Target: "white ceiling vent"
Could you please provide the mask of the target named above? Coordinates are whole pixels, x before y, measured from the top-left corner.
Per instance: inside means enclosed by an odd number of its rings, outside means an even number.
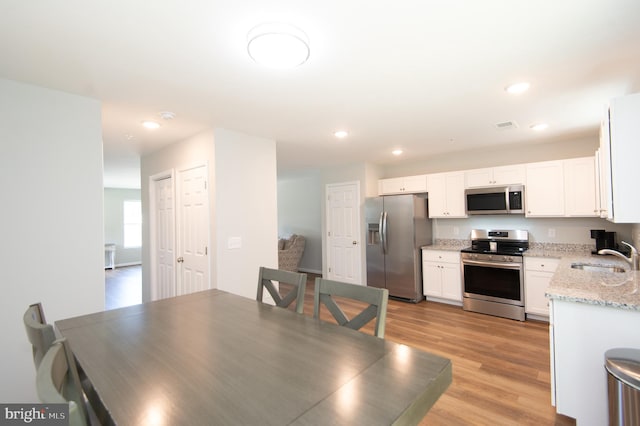
[[[505,130],[516,129],[518,128],[518,124],[514,121],[504,121],[506,122],[502,122],[495,124],[495,128],[499,130]]]

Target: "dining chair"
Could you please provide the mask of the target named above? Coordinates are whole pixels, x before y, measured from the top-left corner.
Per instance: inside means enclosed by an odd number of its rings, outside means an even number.
[[[46,323],[41,303],[30,304],[23,316],[23,320],[29,342],[32,344],[33,358],[36,369],[40,364],[42,359],[47,351],[52,345],[56,338],[53,326]]]
[[[260,267],[257,294],[256,300],[262,302],[263,300],[263,289],[266,288],[278,307],[286,308],[295,300],[296,302],[295,309],[297,313],[302,314],[304,305],[304,299],[307,277],[307,273],[300,273]],[[283,288],[280,284],[284,284],[292,287],[284,296],[282,292]],[[274,281],[280,282],[279,289],[275,286]]]
[[[388,290],[379,288],[351,284],[317,277],[315,281],[314,306],[314,318],[319,318],[320,313],[321,303],[325,305],[339,325],[358,330],[374,318],[376,318],[374,333],[378,338],[384,338],[385,327],[388,298]],[[337,303],[334,296],[361,301],[370,304],[364,309],[350,320]]]
[[[69,403],[69,426],[83,426],[89,424],[85,403],[75,362],[74,356],[66,339],[62,338],[55,341],[44,356],[37,370],[36,381],[37,394],[41,402],[46,404]]]

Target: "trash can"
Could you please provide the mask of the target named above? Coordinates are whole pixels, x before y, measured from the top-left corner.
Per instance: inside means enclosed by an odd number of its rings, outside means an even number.
[[[614,348],[605,352],[605,367],[607,371],[609,425],[623,425],[627,426],[634,425],[640,425],[640,349],[624,348]]]

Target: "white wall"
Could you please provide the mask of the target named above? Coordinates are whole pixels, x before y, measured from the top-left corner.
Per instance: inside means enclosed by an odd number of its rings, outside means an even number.
[[[2,288],[0,307],[4,352],[0,366],[0,402],[37,402],[35,387],[35,372],[30,345],[27,340],[22,320],[23,314],[29,304],[42,301],[48,322],[104,309],[104,277],[102,151],[100,104],[95,100],[0,79],[0,192],[3,202],[0,217],[3,225],[0,249],[0,284]]]
[[[207,162],[209,170],[210,232],[210,245],[209,249],[211,288],[217,288],[255,299],[259,266],[277,267],[277,197],[275,141],[246,135],[223,129],[207,131],[142,158],[141,165],[143,217],[143,266],[142,271],[143,301],[150,300],[150,285],[149,176]],[[240,237],[242,245],[239,249],[229,249],[227,244],[230,237]]]
[[[141,247],[124,247],[124,210],[123,212],[124,201],[131,201],[140,200],[140,189],[104,188],[104,237],[105,243],[111,243],[116,244],[115,262],[116,266],[132,265],[141,263]]]
[[[319,171],[313,170],[293,176],[282,177],[277,179],[278,203],[277,207],[278,213],[278,237],[287,237],[294,233],[305,237],[305,249],[299,267],[301,271],[321,274],[322,270],[322,229],[323,212],[321,206],[324,191]]]
[[[277,252],[277,191],[276,146],[275,141],[251,136],[223,129],[215,129],[215,174],[216,178],[215,195],[215,224],[217,231],[217,247],[218,261],[216,271],[218,288],[227,291],[255,299],[259,266],[277,268],[278,263]],[[236,249],[228,248],[229,238],[241,238],[241,247]]]
[[[142,277],[142,298],[144,302],[151,300],[150,265],[150,199],[149,195],[150,185],[149,177],[172,170],[178,170],[201,164],[207,163],[209,175],[209,193],[211,224],[215,215],[215,210],[212,206],[215,192],[215,177],[214,170],[215,160],[213,131],[205,131],[183,141],[176,143],[156,152],[141,158],[141,191],[143,222]],[[212,280],[211,287],[216,288],[214,269],[216,262],[215,244],[211,243],[216,239],[215,228],[210,226],[210,248],[209,252],[210,276]]]

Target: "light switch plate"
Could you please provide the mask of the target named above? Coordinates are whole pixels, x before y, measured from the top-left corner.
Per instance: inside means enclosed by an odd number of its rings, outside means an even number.
[[[227,248],[230,249],[240,249],[242,246],[242,238],[240,237],[229,237],[228,239]]]

